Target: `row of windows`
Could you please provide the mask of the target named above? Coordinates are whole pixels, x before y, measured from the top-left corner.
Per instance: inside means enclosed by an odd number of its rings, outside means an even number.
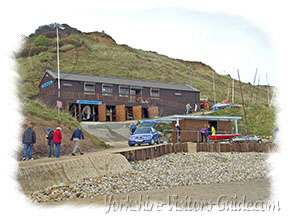
[[[120,85],[119,90],[119,95],[124,97],[130,95],[136,95],[136,90],[128,87],[123,86],[121,87]],[[96,87],[95,84],[89,83],[84,83],[84,91],[87,92],[94,92],[96,91]],[[111,95],[112,93],[112,85],[104,85],[103,83],[102,88],[102,94],[105,95]],[[158,89],[150,88],[150,96],[153,97],[160,97],[160,90]]]

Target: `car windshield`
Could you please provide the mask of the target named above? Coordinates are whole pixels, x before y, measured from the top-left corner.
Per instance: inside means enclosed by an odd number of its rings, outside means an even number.
[[[146,132],[146,134],[151,132],[150,128],[140,128],[136,129],[136,131],[134,132],[134,136],[136,134],[145,134]]]
[[[144,121],[140,123],[140,126],[143,127],[153,127],[157,124],[156,123],[155,121]]]

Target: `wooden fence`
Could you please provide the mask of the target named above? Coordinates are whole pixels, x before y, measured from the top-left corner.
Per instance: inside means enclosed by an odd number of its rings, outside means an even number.
[[[276,144],[270,143],[264,143],[260,144],[255,142],[255,143],[249,142],[251,143],[198,143],[196,147],[196,151],[199,152],[263,152],[267,153],[276,150]]]
[[[155,146],[150,146],[144,147],[140,149],[131,149],[126,151],[118,152],[121,154],[126,157],[127,160],[130,161],[136,161],[150,159],[154,158],[167,154],[171,153],[184,152],[188,152],[188,147],[187,143],[179,143],[175,144],[163,144]]]

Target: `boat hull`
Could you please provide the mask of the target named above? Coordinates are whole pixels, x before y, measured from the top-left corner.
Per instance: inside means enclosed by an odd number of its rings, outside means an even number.
[[[240,136],[240,134],[219,134],[215,135],[212,135],[210,136],[210,140],[221,140],[233,138]]]

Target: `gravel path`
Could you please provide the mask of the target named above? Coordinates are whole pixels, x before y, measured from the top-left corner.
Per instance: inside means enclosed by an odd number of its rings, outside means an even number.
[[[177,154],[171,154],[150,160],[134,162],[131,163],[134,169],[133,171],[124,173],[116,176],[91,178],[84,179],[80,181],[67,184],[55,185],[41,191],[35,192],[29,196],[33,202],[38,203],[67,200],[77,198],[94,198],[101,195],[146,191],[164,189],[170,189],[179,186],[191,186],[197,184],[206,184],[253,180],[267,178],[268,174],[268,167],[266,161],[268,154],[264,153],[179,153]]]

